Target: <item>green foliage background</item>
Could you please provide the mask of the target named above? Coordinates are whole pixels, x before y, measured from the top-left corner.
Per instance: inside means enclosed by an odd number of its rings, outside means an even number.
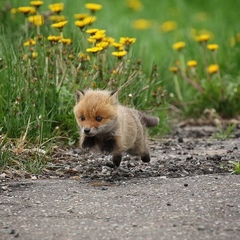
[[[74,90],[81,88],[90,87],[95,83],[97,88],[121,88],[120,101],[125,104],[147,111],[161,117],[161,125],[156,131],[164,134],[169,131],[168,110],[170,105],[176,107],[186,116],[200,116],[206,108],[214,108],[222,117],[234,117],[239,114],[240,76],[239,70],[240,58],[239,14],[237,10],[240,4],[238,0],[228,1],[219,0],[205,1],[196,0],[192,1],[177,0],[173,1],[144,0],[140,1],[142,5],[141,9],[135,10],[129,7],[129,1],[109,1],[105,0],[93,2],[102,4],[103,9],[96,12],[97,20],[91,27],[105,29],[108,35],[118,40],[121,37],[136,37],[137,41],[132,45],[127,57],[123,60],[121,73],[114,76],[113,70],[120,68],[120,63],[110,52],[114,50],[109,50],[101,67],[102,74],[95,66],[99,66],[100,60],[93,56],[87,68],[76,79],[77,54],[86,50],[89,45],[86,40],[86,36],[75,26],[73,14],[87,12],[84,6],[88,1],[83,0],[79,1],[62,1],[65,6],[62,14],[67,17],[68,23],[63,32],[64,36],[73,39],[73,44],[67,53],[75,56],[74,60],[65,58],[63,72],[57,70],[57,58],[52,57],[53,63],[46,65],[46,57],[49,53],[49,46],[46,40],[34,49],[39,52],[36,60],[23,60],[23,54],[30,54],[23,43],[27,40],[25,34],[25,19],[22,13],[12,14],[9,9],[29,5],[28,1],[13,1],[1,1],[0,28],[0,79],[0,127],[1,133],[12,138],[21,138],[26,134],[28,140],[41,144],[51,138],[60,137],[66,137],[71,143],[78,135],[72,111],[74,100]],[[186,46],[182,53],[186,62],[193,59],[198,62],[197,72],[200,85],[205,88],[204,94],[198,91],[182,78],[178,79],[183,97],[182,101],[176,97],[176,87],[173,81],[173,74],[168,69],[179,61],[179,52],[172,49],[172,45],[179,41],[184,41]],[[221,73],[221,79],[214,75],[210,80],[206,77],[204,61],[205,54],[192,36],[193,29],[198,35],[203,31],[211,32],[212,36],[210,43],[215,43],[219,45],[217,57]],[[43,38],[58,34],[58,30],[51,28],[51,24],[46,22],[40,29]],[[151,23],[151,27],[143,30],[134,29],[133,24],[137,19],[145,19]],[[167,21],[174,21],[178,26],[172,31],[166,32],[161,30],[161,25]],[[48,14],[48,4],[59,1],[45,0],[40,9],[44,14]],[[36,28],[29,27],[29,37],[34,38],[36,34]]]

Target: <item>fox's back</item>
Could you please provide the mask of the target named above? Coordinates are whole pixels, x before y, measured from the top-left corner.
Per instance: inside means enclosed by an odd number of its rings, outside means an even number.
[[[123,139],[124,147],[125,148],[134,147],[137,143],[143,139],[144,135],[144,127],[141,122],[139,118],[138,111],[121,105],[119,105],[118,110],[118,115],[117,117],[119,125],[119,134],[121,134]]]

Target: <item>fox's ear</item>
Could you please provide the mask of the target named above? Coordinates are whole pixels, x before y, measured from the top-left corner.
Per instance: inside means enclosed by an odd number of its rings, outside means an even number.
[[[83,98],[85,94],[84,91],[78,91],[78,89],[75,93],[75,95],[76,103],[77,103]]]
[[[116,91],[113,91],[110,93],[110,97],[112,100],[114,104],[118,103],[118,90],[114,90]]]

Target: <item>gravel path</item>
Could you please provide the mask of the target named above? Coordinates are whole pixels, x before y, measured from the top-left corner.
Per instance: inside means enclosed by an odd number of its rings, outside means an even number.
[[[21,239],[28,240],[39,239],[45,240],[56,239],[60,240],[73,239],[145,239],[177,239],[181,240],[194,239],[216,239],[220,240],[233,239],[239,239],[240,233],[240,177],[235,175],[218,175],[220,174],[179,178],[155,178],[133,179],[112,184],[93,181],[89,182],[69,180],[51,180],[21,181],[2,184],[0,211],[1,215],[0,230],[0,239]]]
[[[16,175],[11,179],[4,173],[0,175],[0,211],[1,215],[0,228],[0,239],[22,239],[27,240],[44,239],[48,240],[103,239],[115,240],[120,239],[177,239],[181,240],[196,239],[240,239],[240,176],[231,174],[232,167],[228,160],[240,161],[239,132],[236,132],[235,137],[225,140],[216,140],[211,137],[216,128],[207,126],[203,127],[178,128],[174,135],[170,138],[151,141],[151,151],[152,159],[149,165],[126,155],[118,171],[111,167],[109,156],[101,155],[93,155],[88,152],[84,153],[74,148],[56,148],[51,157],[52,161],[48,162],[42,173],[37,175]],[[26,177],[31,179],[22,179]]]

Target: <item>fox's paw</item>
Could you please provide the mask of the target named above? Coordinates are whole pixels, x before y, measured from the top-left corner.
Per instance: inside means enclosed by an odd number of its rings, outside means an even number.
[[[105,142],[103,144],[101,148],[101,151],[104,152],[110,153],[113,152],[114,149],[116,145],[116,143],[115,139],[110,139]]]
[[[114,155],[112,158],[112,160],[115,166],[118,167],[119,167],[122,159],[122,155]]]
[[[85,137],[83,141],[81,146],[83,149],[92,148],[95,144],[95,138],[93,137]]]
[[[146,154],[142,156],[141,155],[141,160],[144,162],[150,162],[150,156],[148,152],[147,154]]]

